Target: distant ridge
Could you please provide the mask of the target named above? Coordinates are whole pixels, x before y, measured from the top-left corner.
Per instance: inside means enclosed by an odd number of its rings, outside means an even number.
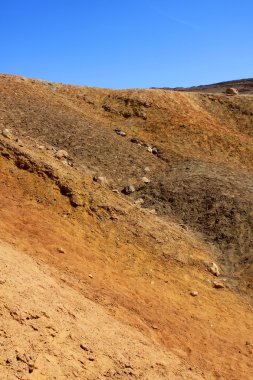
[[[230,81],[220,82],[212,84],[207,85],[203,85],[188,87],[175,87],[177,88],[163,87],[159,89],[161,89],[179,91],[194,92],[215,93],[221,93],[226,91],[226,89],[232,87],[238,89],[240,93],[251,94],[253,94],[253,78],[249,78],[247,79],[232,80]],[[151,88],[155,88],[157,87],[153,87]]]

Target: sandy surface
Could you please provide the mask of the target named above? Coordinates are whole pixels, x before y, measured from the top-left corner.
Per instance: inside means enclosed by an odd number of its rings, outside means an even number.
[[[139,332],[132,328],[116,321],[107,314],[103,308],[90,301],[63,283],[55,280],[47,266],[37,263],[30,257],[1,242],[0,247],[0,266],[1,328],[0,333],[1,379],[85,379],[89,380],[114,378],[119,379],[198,379],[202,377],[192,374],[180,361],[176,356],[153,344]]]

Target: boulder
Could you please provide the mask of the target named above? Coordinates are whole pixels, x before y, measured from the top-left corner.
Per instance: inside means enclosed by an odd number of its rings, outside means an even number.
[[[233,88],[227,88],[226,90],[226,94],[231,95],[238,95],[239,91],[237,89]]]

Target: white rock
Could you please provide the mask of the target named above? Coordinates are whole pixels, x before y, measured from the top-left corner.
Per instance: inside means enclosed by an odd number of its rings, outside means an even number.
[[[93,179],[94,181],[102,185],[107,185],[108,183],[107,178],[103,176],[94,176]]]
[[[145,183],[150,183],[150,180],[146,177],[142,177],[142,181]]]
[[[2,135],[7,138],[11,139],[12,135],[10,130],[6,128],[2,131]]]
[[[67,158],[69,155],[67,151],[63,150],[59,150],[55,153],[55,157],[59,159],[63,158]]]
[[[213,262],[209,268],[209,270],[213,275],[218,276],[220,275],[220,271],[218,265]]]
[[[142,198],[138,198],[140,199],[135,200],[135,202],[133,202],[137,205],[141,205],[144,204],[144,199]]]

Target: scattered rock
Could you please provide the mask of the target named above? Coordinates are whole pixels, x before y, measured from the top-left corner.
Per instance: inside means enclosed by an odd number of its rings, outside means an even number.
[[[158,149],[155,147],[152,148],[152,153],[155,155],[159,154],[158,153]]]
[[[158,330],[158,326],[156,325],[152,325],[152,327],[154,330]]]
[[[102,185],[107,185],[108,183],[107,178],[102,176],[94,176],[93,179],[94,181]]]
[[[220,275],[220,271],[218,265],[213,262],[209,268],[209,271],[214,275],[218,277]]]
[[[134,186],[130,185],[127,186],[126,185],[122,191],[125,195],[128,195],[134,192],[135,192],[135,190]]]
[[[138,198],[140,199],[135,200],[135,202],[133,202],[137,205],[141,205],[144,204],[144,199],[142,198]]]
[[[85,345],[81,343],[80,346],[81,350],[82,348],[83,350],[88,352],[89,350]]]
[[[226,90],[226,94],[231,95],[238,95],[239,91],[237,89],[233,88],[227,88]]]
[[[89,274],[89,276],[92,280],[93,279],[93,275],[91,274]]]
[[[115,129],[116,134],[121,135],[119,136],[125,137],[126,135],[127,134],[120,129],[118,128]]]
[[[149,167],[145,167],[144,170],[144,172],[150,172],[150,168]]]
[[[131,138],[131,140],[129,140],[133,143],[138,144],[142,143],[140,142],[142,141],[137,138]]]
[[[153,153],[152,147],[148,146],[147,148],[146,146],[147,151],[151,153]]]
[[[84,201],[84,197],[81,195],[77,193],[71,193],[70,198],[70,202],[73,207],[80,207],[84,206],[85,202]]]
[[[3,128],[2,135],[6,138],[11,139],[12,138],[12,134],[10,130],[6,128],[4,130]]]
[[[145,183],[150,183],[150,180],[146,177],[142,177],[142,181]]]
[[[69,155],[67,151],[63,150],[59,150],[55,153],[55,157],[59,159],[66,158],[68,158]]]
[[[191,290],[190,295],[194,297],[198,296],[198,292],[196,291],[192,291]]]
[[[62,247],[58,247],[57,250],[59,253],[65,253],[65,251]]]
[[[225,288],[225,285],[223,283],[219,282],[213,281],[213,287],[218,289]]]

